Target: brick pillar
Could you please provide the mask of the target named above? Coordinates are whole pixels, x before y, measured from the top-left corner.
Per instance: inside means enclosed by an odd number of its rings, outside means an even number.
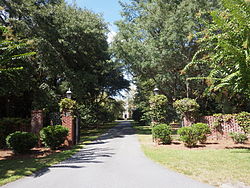
[[[75,120],[71,113],[69,112],[63,112],[62,117],[62,125],[65,127],[69,129],[69,133],[65,142],[66,145],[68,146],[72,146],[75,142]]]
[[[41,110],[33,110],[31,113],[31,132],[37,135],[39,135],[40,130],[43,128],[43,117],[44,119],[43,111]]]

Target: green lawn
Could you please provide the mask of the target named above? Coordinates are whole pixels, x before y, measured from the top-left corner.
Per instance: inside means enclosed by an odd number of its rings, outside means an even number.
[[[194,179],[207,183],[214,185],[219,185],[223,183],[231,183],[242,182],[246,184],[246,185],[250,185],[250,149],[221,149],[199,150],[194,150],[190,149],[186,150],[174,149],[167,148],[163,146],[155,146],[152,142],[152,138],[150,134],[150,127],[146,127],[136,126],[137,132],[144,152],[146,156],[168,168],[186,175]]]
[[[115,126],[118,123],[108,123],[103,126],[101,126],[98,130],[97,128],[85,129],[81,131],[81,139],[82,143],[74,147],[70,150],[66,150],[59,153],[55,153],[43,158],[36,159],[32,158],[9,159],[7,160],[0,160],[0,186],[5,184],[16,180],[25,176],[31,175],[33,173],[44,168],[52,165],[64,160],[68,158],[78,151],[80,148],[84,147],[84,144],[90,142],[94,140],[99,136],[104,133],[109,129]]]

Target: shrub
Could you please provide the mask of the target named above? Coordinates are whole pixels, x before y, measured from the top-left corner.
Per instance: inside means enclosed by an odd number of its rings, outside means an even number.
[[[237,122],[240,127],[241,127],[245,134],[249,133],[250,131],[250,113],[246,112],[242,112],[238,114],[237,113],[236,118]]]
[[[158,140],[164,144],[170,144],[172,140],[171,136],[172,130],[171,132],[171,127],[169,125],[165,124],[159,124],[155,126],[154,126],[152,130],[152,134],[154,139]]]
[[[30,131],[30,119],[12,118],[2,118],[4,119],[0,119],[0,148],[2,148],[6,147],[6,138],[8,135],[17,131],[26,131],[26,132]]]
[[[59,146],[63,144],[68,134],[69,130],[61,125],[58,125],[54,126],[50,126],[43,128],[40,132],[40,136],[42,141],[46,146],[52,148],[50,149],[55,149],[59,147]]]
[[[192,127],[183,127],[178,130],[178,134],[180,135],[180,140],[184,142],[184,144],[188,147],[192,147],[196,145],[198,141],[198,137],[196,132],[194,128]]]
[[[173,103],[173,106],[176,110],[178,112],[185,115],[185,114],[190,113],[192,113],[197,112],[200,107],[198,103],[197,104],[196,100],[188,98],[185,98],[178,100]]]
[[[243,144],[244,143],[248,140],[248,138],[246,134],[238,133],[230,133],[230,135],[233,140],[236,144],[241,143]]]
[[[74,111],[76,108],[76,101],[73,100],[68,98],[65,98],[61,100],[59,104],[61,113],[63,111],[75,112]]]
[[[31,149],[36,146],[36,145],[38,141],[38,137],[32,133],[17,131],[7,136],[6,141],[7,145],[11,148],[12,148],[14,152],[19,153],[26,153]]]
[[[191,126],[194,130],[196,134],[197,138],[200,143],[205,143],[207,139],[207,134],[211,134],[211,131],[208,125],[203,123],[198,123],[194,124]]]

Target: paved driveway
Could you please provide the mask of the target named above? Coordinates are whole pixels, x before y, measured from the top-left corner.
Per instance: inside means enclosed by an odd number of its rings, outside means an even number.
[[[88,145],[78,153],[68,160],[44,170],[32,176],[24,178],[15,182],[2,186],[2,188],[209,188],[211,186],[198,182],[187,177],[169,170],[157,164],[146,158],[140,149],[139,143],[129,122],[121,122],[120,124],[101,137],[96,141]]]

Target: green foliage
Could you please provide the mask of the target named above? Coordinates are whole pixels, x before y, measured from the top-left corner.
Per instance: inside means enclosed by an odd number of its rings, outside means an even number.
[[[15,99],[8,97],[13,95],[17,98],[26,96],[27,104],[26,109],[38,109],[57,110],[59,101],[65,94],[66,88],[70,87],[77,102],[82,104],[93,105],[100,95],[105,92],[110,96],[113,96],[129,86],[129,82],[125,80],[122,71],[122,65],[118,62],[114,61],[108,48],[107,37],[108,30],[107,25],[99,14],[96,14],[88,10],[69,5],[63,0],[44,1],[24,0],[18,1],[0,1],[1,10],[0,11],[0,23],[7,24],[14,29],[16,35],[22,38],[27,38],[31,49],[37,52],[36,56],[33,56],[29,59],[20,59],[23,70],[10,75],[1,76],[1,80],[0,97],[7,98],[2,106],[4,112],[9,110],[5,106],[8,100],[14,100],[10,102],[15,104]]]
[[[185,68],[206,67],[203,75],[205,76],[208,83],[209,83],[206,91],[209,93],[222,93],[226,97],[232,97],[238,94],[240,95],[244,95],[249,98],[250,92],[250,71],[249,64],[250,60],[249,55],[250,49],[250,45],[249,27],[250,21],[249,17],[250,13],[250,3],[244,0],[221,0],[223,8],[219,10],[215,10],[211,12],[212,21],[210,20],[204,21],[205,28],[202,32],[197,34],[195,37],[201,37],[200,42],[201,48],[194,57],[193,61]],[[205,15],[199,14],[203,17]]]
[[[152,129],[152,133],[153,139],[160,142],[164,144],[170,144],[172,140],[171,135],[172,131],[170,126],[166,124],[157,124],[159,125],[155,125]]]
[[[173,107],[177,110],[176,111],[185,116],[194,116],[196,112],[197,113],[199,108],[200,108],[199,104],[196,101],[196,100],[188,98],[184,98],[184,99],[177,100],[173,103]]]
[[[0,78],[0,99],[1,103],[0,105],[1,117],[26,117],[30,115],[30,100],[32,100],[32,92],[30,92],[30,88],[33,87],[34,81],[33,69],[31,66],[31,61],[37,56],[34,56],[35,51],[32,47],[32,42],[25,37],[18,37],[16,32],[12,31],[11,27],[3,27],[0,20]]]
[[[106,97],[108,96],[106,94],[105,97],[100,96],[96,102],[92,104],[81,104],[77,105],[77,113],[81,120],[81,125],[86,126],[99,126],[99,125],[104,123],[105,122],[111,122],[117,119],[122,116],[122,112],[124,111],[123,103],[122,101],[118,101],[110,97]]]
[[[213,124],[212,123],[213,129],[214,129],[218,131],[221,130],[222,126],[221,124],[224,122],[223,116],[224,115],[220,113],[218,114],[213,114],[213,117],[215,117]]]
[[[15,132],[16,131],[30,131],[30,121],[29,119],[13,118],[2,118],[4,119],[0,119],[0,148],[4,148],[6,145],[6,137],[10,134]]]
[[[97,113],[99,110],[103,115],[100,120],[102,122],[111,122],[119,118],[120,116],[121,118],[124,111],[125,111],[124,106],[124,102],[120,100],[114,100],[116,99],[109,97],[105,97],[107,98],[101,99],[101,104],[100,102],[98,106],[100,110],[96,109]]]
[[[245,134],[250,133],[250,113],[246,112],[242,112],[238,114],[235,116],[235,117],[238,124],[242,129],[243,130]]]
[[[17,132],[11,133],[11,134],[7,136],[6,141],[7,145],[12,149],[13,149],[14,152],[19,153],[26,153],[31,149],[37,145],[38,141],[38,137],[32,133],[16,131]]]
[[[217,130],[220,131],[222,127],[221,128],[221,124],[224,122],[227,122],[234,118],[236,118],[235,119],[237,123],[242,129],[245,134],[249,133],[250,129],[250,113],[246,112],[241,112],[237,114],[220,114],[222,113],[217,114],[213,114],[213,115],[215,118],[213,123],[213,127]]]
[[[187,96],[186,76],[182,75],[181,71],[185,65],[191,61],[198,48],[195,38],[189,39],[189,36],[200,30],[202,26],[199,22],[195,15],[200,11],[208,10],[217,7],[217,0],[204,1],[196,0],[175,0],[171,1],[161,0],[142,1],[132,0],[127,3],[122,3],[123,8],[122,13],[123,19],[117,23],[119,30],[115,41],[112,45],[116,58],[123,62],[134,77],[135,83],[140,94],[143,99],[148,99],[150,94],[156,85],[160,88],[160,93],[165,95],[168,99],[168,103],[172,104],[177,98],[183,98]],[[195,98],[199,98],[205,104],[211,105],[211,103],[207,103],[202,94],[205,84],[200,81],[199,84],[190,82],[188,90],[190,97]],[[176,116],[173,108],[169,104],[169,116],[173,118]],[[143,101],[138,105],[144,106]],[[194,75],[194,72],[189,73]]]
[[[82,105],[77,105],[77,114],[78,112],[80,119],[81,117],[81,123],[82,121],[81,125],[85,126],[89,126],[98,124],[98,121],[94,112],[95,112],[94,107],[92,106],[83,105],[81,104]]]
[[[208,125],[203,123],[198,123],[194,124],[191,126],[194,130],[196,134],[196,136],[199,138],[197,138],[200,143],[205,143],[207,139],[207,134],[211,134],[211,131]]]
[[[188,98],[183,98],[185,99],[176,100],[173,105],[177,111],[184,114],[186,113],[193,112],[197,112],[200,106],[199,105],[196,101],[196,100]]]
[[[150,106],[150,110],[147,112],[150,119],[154,121],[155,122],[159,123],[163,122],[162,123],[166,122],[167,117],[167,113],[168,101],[166,96],[162,95],[153,95],[155,96],[151,96],[149,100]]]
[[[230,135],[233,140],[236,144],[241,143],[239,144],[244,144],[248,139],[248,138],[246,134],[238,133],[230,133]]]
[[[177,130],[179,131],[177,132],[180,136],[180,140],[184,142],[184,144],[188,147],[192,147],[196,146],[197,142],[198,142],[198,138],[197,133],[193,127],[183,127]]]
[[[142,109],[138,108],[134,110],[133,109],[132,118],[134,121],[142,123],[143,121],[142,120],[143,114]]]
[[[76,108],[76,101],[73,100],[68,98],[63,98],[65,99],[61,99],[60,104],[59,102],[60,110],[61,112],[66,111],[68,111],[73,112]]]
[[[52,148],[50,149],[55,149],[61,146],[64,142],[68,134],[69,130],[61,125],[57,125],[55,126],[49,126],[44,128],[40,131],[40,135],[41,139],[46,146]]]
[[[26,48],[27,46],[27,42],[23,40],[23,41],[15,39],[10,40],[9,38],[14,36],[13,35],[11,32],[10,28],[5,27],[0,25],[0,70],[1,72],[6,71],[11,71],[20,70],[24,68],[18,64],[18,60],[21,59],[26,58],[30,56],[35,54],[35,52],[24,52],[28,50]]]

